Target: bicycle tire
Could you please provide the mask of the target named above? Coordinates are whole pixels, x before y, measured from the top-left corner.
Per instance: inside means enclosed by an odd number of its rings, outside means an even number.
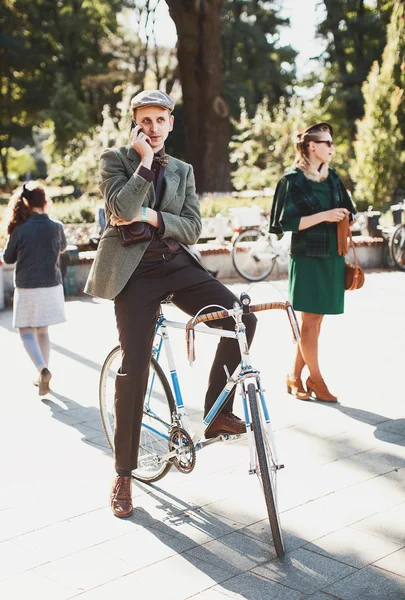
[[[395,229],[389,241],[389,250],[391,259],[396,268],[405,271],[405,224],[399,224]]]
[[[285,552],[279,516],[277,508],[275,479],[277,472],[272,456],[267,433],[263,426],[258,407],[256,389],[254,384],[250,383],[247,387],[247,391],[251,414],[256,450],[256,454],[259,467],[259,472],[256,466],[256,472],[262,486],[274,544],[277,556],[280,557],[284,556]],[[271,468],[273,471],[273,478],[270,473]]]
[[[240,276],[248,281],[263,281],[272,271],[276,262],[277,254],[271,242],[271,238],[269,237],[259,229],[244,229],[234,241],[231,254],[232,261],[235,269]]]
[[[150,372],[143,416],[138,461],[138,468],[131,472],[134,478],[147,483],[151,483],[159,480],[165,476],[172,466],[172,462],[168,461],[158,463],[159,456],[169,452],[168,436],[166,432],[171,428],[173,414],[175,410],[175,403],[172,391],[168,381],[161,367],[153,356],[150,365]],[[108,355],[101,370],[99,386],[99,400],[102,423],[110,447],[114,452],[114,398],[116,373],[121,364],[121,356],[120,347],[116,346]]]

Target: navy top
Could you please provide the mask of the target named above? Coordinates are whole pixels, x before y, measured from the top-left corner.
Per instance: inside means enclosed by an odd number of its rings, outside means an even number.
[[[67,244],[62,224],[49,218],[46,213],[31,213],[27,220],[22,224],[15,227],[8,239],[3,255],[4,262],[10,264],[17,262],[14,277],[16,288],[29,288],[52,287],[62,283],[62,277],[59,262],[59,256],[66,248]]]

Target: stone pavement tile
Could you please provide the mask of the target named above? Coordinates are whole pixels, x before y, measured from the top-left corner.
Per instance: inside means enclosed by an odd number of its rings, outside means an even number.
[[[135,510],[132,516],[126,519],[115,518],[109,506],[101,509],[93,511],[70,520],[70,522],[76,527],[77,535],[85,540],[91,545],[95,545],[138,530],[153,523],[152,519],[142,511]]]
[[[11,541],[8,541],[0,543],[0,581],[36,567],[44,562],[41,555],[35,551],[25,549]]]
[[[304,593],[309,594],[321,590],[329,584],[346,577],[350,574],[356,572],[353,568],[340,562],[327,558],[304,549],[298,549],[285,556],[283,559],[276,559],[255,568],[252,571],[266,578]]]
[[[157,594],[156,598],[164,598],[169,587],[169,592],[175,590],[176,600],[182,600],[207,589],[219,583],[226,587],[225,581],[235,574],[228,570],[223,569],[195,558],[189,555],[182,554],[174,556],[136,572],[134,574],[135,579],[142,584],[155,590]]]
[[[339,581],[323,589],[326,594],[330,594],[342,600],[404,600],[405,596],[405,578],[372,566],[367,567],[350,575]]]
[[[99,431],[86,426],[87,425],[82,425],[81,429],[85,429],[84,433],[89,442],[90,443],[101,447],[104,449],[108,450],[108,454],[112,457],[112,452],[105,434],[100,435]]]
[[[372,535],[380,537],[402,546],[404,545],[405,535],[405,501],[395,506],[389,508],[374,515],[359,521],[352,525],[354,529],[369,533]]]
[[[19,575],[12,577],[0,582],[0,597],[5,600],[24,600],[30,598],[41,600],[66,600],[74,595],[75,589],[65,586],[55,582],[31,570]]]
[[[388,510],[390,506],[403,499],[403,490],[398,486],[387,487],[387,480],[386,476],[380,476],[318,499],[281,514],[283,528],[310,541],[317,539],[332,532],[355,523],[378,512]],[[386,490],[390,489],[389,495]]]
[[[246,526],[248,526],[260,520],[264,519],[267,515],[267,511],[263,494],[258,482],[257,481],[253,492],[246,488],[239,491],[239,495],[234,495],[230,494],[227,498],[205,505],[204,508],[221,518],[225,517]]]
[[[323,592],[317,592],[314,594],[312,594],[308,596],[305,596],[305,600],[340,600],[336,597],[338,596],[333,596],[329,594],[327,594]]]
[[[222,568],[232,570],[237,573],[249,570],[258,565],[274,558],[276,555],[273,545],[242,534],[238,532],[234,532],[223,537],[186,551],[186,554],[194,557]]]
[[[94,548],[90,548],[82,551],[35,568],[33,572],[43,576],[61,585],[70,587],[74,589],[76,593],[87,590],[123,576],[129,573],[131,569],[129,565],[123,561],[119,559],[101,552]]]
[[[80,594],[73,597],[82,600],[110,600],[119,598],[123,598],[145,600],[159,600],[156,594],[156,591],[141,584],[135,578],[135,574],[129,574]],[[178,600],[171,593],[171,587],[168,583],[167,589],[163,597],[167,600]]]
[[[300,600],[304,597],[301,592],[292,589],[288,587],[261,577],[254,573],[247,572],[227,580],[223,585],[218,585],[204,592],[192,597],[192,600],[225,600],[229,598],[236,600]]]
[[[219,538],[243,527],[243,524],[234,520],[230,520],[223,516],[219,517],[215,514],[209,511],[207,507],[201,507],[194,510],[188,511],[164,520],[163,522],[155,521],[152,526],[153,528],[173,536],[179,536],[188,538],[197,545]]]
[[[185,536],[173,536],[154,529],[140,529],[133,533],[127,534],[101,544],[97,546],[97,550],[118,558],[129,564],[131,571],[138,570],[174,555],[179,554],[195,546],[194,542]]]
[[[239,530],[239,533],[258,539],[266,543],[272,543],[272,535],[268,518]],[[290,552],[307,544],[308,540],[302,538],[291,533],[284,528],[282,530],[284,543],[286,552]],[[282,523],[282,516],[281,518],[281,525]]]
[[[387,420],[387,421],[379,425],[379,429],[388,431],[394,433],[395,433],[404,437],[405,435],[405,421],[404,417],[399,419],[391,420]]]
[[[305,546],[304,548],[340,561],[356,568],[361,568],[373,563],[379,559],[399,550],[402,546],[376,536],[371,535],[355,529],[350,526],[320,538]]]
[[[80,534],[80,530],[70,522],[64,521],[14,538],[13,541],[22,551],[30,551],[35,552],[38,558],[38,565],[58,559],[84,549],[92,545],[92,540]]]
[[[389,555],[382,559],[372,565],[391,572],[401,576],[405,578],[405,548],[402,549]],[[405,539],[404,542],[405,545]]]

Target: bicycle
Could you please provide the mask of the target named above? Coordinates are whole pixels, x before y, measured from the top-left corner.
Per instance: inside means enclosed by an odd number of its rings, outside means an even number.
[[[210,426],[234,387],[238,386],[241,395],[245,421],[249,453],[249,473],[257,475],[262,487],[276,553],[280,557],[284,555],[284,546],[277,504],[277,472],[285,466],[278,461],[268,408],[266,404],[259,371],[252,367],[242,317],[244,313],[275,309],[286,310],[292,330],[294,341],[298,342],[300,338],[299,326],[293,309],[289,302],[276,302],[252,305],[248,295],[244,292],[231,310],[215,305],[206,306],[203,310],[215,307],[221,310],[204,314],[200,312],[186,323],[167,320],[161,310],[157,323],[142,421],[138,466],[132,473],[134,478],[145,483],[155,482],[164,477],[174,465],[181,473],[189,473],[195,468],[196,452],[213,443],[242,437],[224,434],[214,438],[205,438],[204,433],[197,432],[191,436],[186,410],[183,401],[168,332],[169,328],[186,329],[188,357],[191,364],[194,359],[194,342],[195,332],[237,339],[241,356],[240,364],[231,376],[225,365],[227,383],[203,421],[204,431]],[[99,390],[101,416],[104,429],[110,446],[114,450],[114,387],[116,373],[121,364],[120,347],[116,346],[107,357],[101,371]],[[235,331],[205,327],[204,322],[231,317],[235,319]],[[172,387],[158,361],[164,346],[172,383]]]
[[[258,282],[263,280],[270,275],[277,261],[284,252],[285,248],[284,237],[280,241],[276,235],[268,232],[268,222],[262,227],[252,227],[244,229],[234,238],[231,254],[232,261],[235,269],[239,275],[247,281]]]
[[[395,219],[397,222],[389,238],[388,244],[390,257],[394,265],[400,270],[405,271],[405,224],[400,222],[398,223],[402,216],[405,209],[405,201],[390,208],[399,212],[399,218]]]

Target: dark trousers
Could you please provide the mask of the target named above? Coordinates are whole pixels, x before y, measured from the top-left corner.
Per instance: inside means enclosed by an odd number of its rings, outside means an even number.
[[[142,261],[124,288],[114,300],[117,326],[122,354],[122,366],[116,378],[115,395],[115,464],[117,473],[131,471],[137,467],[137,461],[144,399],[146,391],[155,329],[161,303],[169,294],[173,294],[172,303],[192,317],[202,308],[210,304],[217,304],[230,309],[237,298],[220,282],[207,273],[185,250],[170,260]],[[226,376],[223,367],[226,364],[231,374],[240,362],[240,353],[237,341],[229,338],[221,338],[210,373],[204,408],[205,414],[209,411],[226,382]],[[253,338],[257,320],[254,314],[248,314],[243,316],[249,346]],[[234,328],[233,318],[208,323],[209,327]],[[224,411],[232,411],[233,402],[233,394],[223,407]],[[204,312],[210,312],[215,309],[211,308]]]

